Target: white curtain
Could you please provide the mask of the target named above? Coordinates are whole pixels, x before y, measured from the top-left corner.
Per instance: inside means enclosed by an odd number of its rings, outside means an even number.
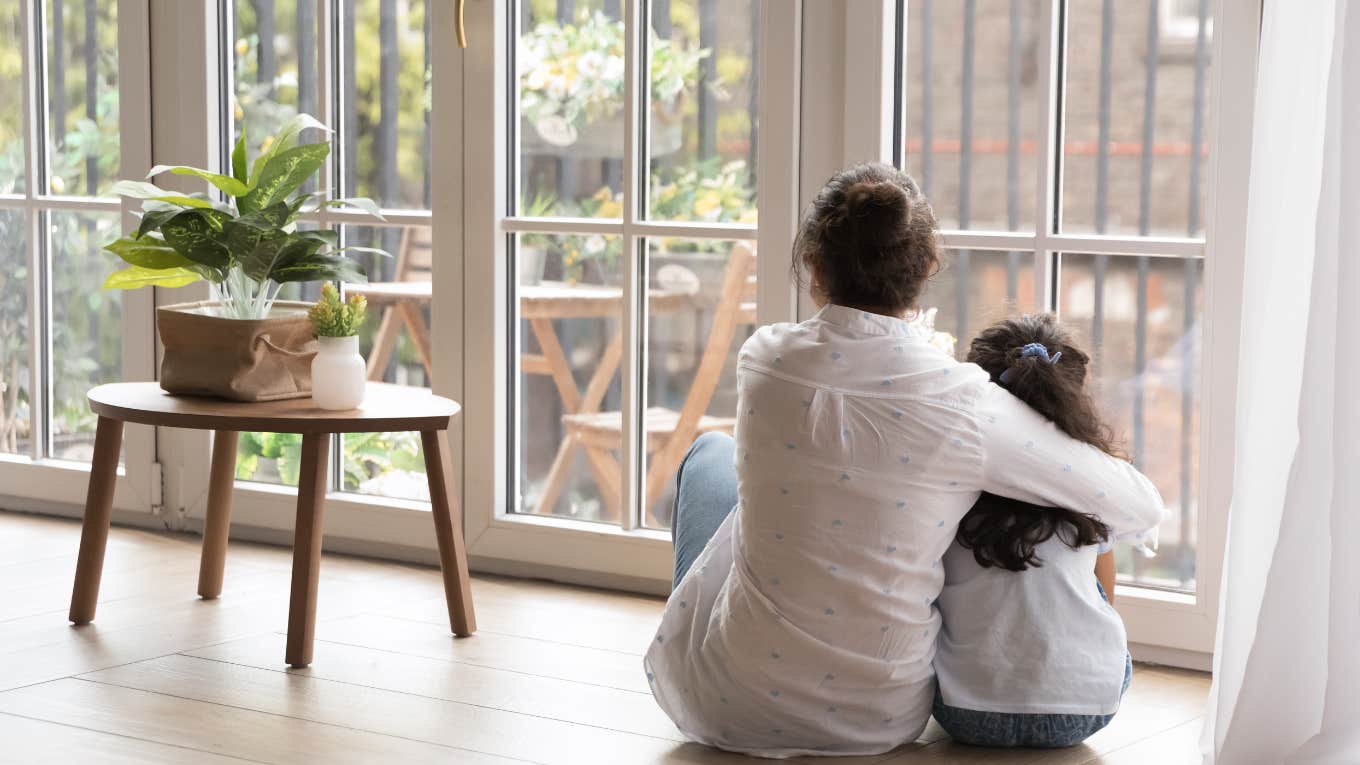
[[[1360,763],[1360,0],[1268,0],[1264,1],[1249,192],[1236,427],[1235,474],[1215,661],[1215,676],[1203,740],[1206,763]],[[1223,114],[1218,119],[1246,119],[1247,115]]]

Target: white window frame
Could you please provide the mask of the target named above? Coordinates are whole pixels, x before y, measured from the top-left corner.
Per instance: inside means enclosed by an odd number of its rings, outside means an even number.
[[[512,512],[513,497],[508,484],[514,457],[508,453],[508,333],[515,330],[508,322],[507,241],[515,233],[595,233],[621,236],[626,254],[622,276],[626,317],[639,316],[638,273],[642,238],[663,236],[756,240],[758,250],[776,255],[757,259],[758,319],[763,323],[793,318],[794,292],[786,261],[777,254],[789,251],[797,216],[796,196],[799,84],[801,75],[799,10],[796,4],[762,2],[759,28],[760,128],[759,226],[652,221],[644,219],[646,152],[634,123],[644,96],[640,35],[629,34],[625,68],[624,218],[610,221],[511,217],[507,208],[511,125],[506,125],[512,72],[508,71],[511,22],[507,3],[471,3],[465,11],[469,38],[464,99],[465,170],[468,188],[478,192],[466,196],[464,283],[466,375],[465,452],[467,538],[472,564],[481,570],[544,576],[656,592],[668,592],[672,571],[670,533],[640,527],[641,471],[636,417],[639,407],[641,371],[646,369],[645,325],[631,319],[624,324],[622,374],[624,519],[618,526]],[[628,31],[646,22],[646,0],[622,0],[622,11]]]
[[[21,6],[22,104],[24,124],[26,184],[22,195],[6,196],[3,207],[26,211],[29,249],[30,408],[36,418],[45,418],[50,380],[45,379],[43,357],[50,359],[50,346],[51,288],[37,275],[49,272],[42,259],[53,257],[49,246],[37,246],[48,234],[41,229],[39,211],[122,211],[124,228],[137,225],[133,205],[110,198],[83,198],[42,193],[38,185],[41,142],[46,142],[46,71],[39,53],[46,41],[40,24],[44,8],[43,0],[23,0]],[[125,177],[139,177],[151,169],[150,114],[149,0],[118,0],[118,17],[120,173]],[[90,464],[43,457],[43,439],[34,438],[34,449],[30,455],[0,455],[0,507],[81,517]],[[155,462],[155,433],[150,427],[133,425],[126,428],[113,501],[116,521],[155,526],[161,507],[159,467]],[[148,290],[123,292],[121,296],[124,327],[122,346],[122,375],[125,380],[148,380],[154,377],[153,300]]]
[[[1205,258],[1205,294],[1200,407],[1200,473],[1196,552],[1197,592],[1191,595],[1120,584],[1115,605],[1125,621],[1135,658],[1208,670],[1211,664],[1228,508],[1230,501],[1242,256],[1251,132],[1249,121],[1216,119],[1226,103],[1235,114],[1248,113],[1254,91],[1259,10],[1246,3],[1215,2],[1216,33],[1212,41],[1210,75],[1208,201],[1204,242],[1192,238],[1113,236],[1059,233],[1052,225],[1061,177],[1053,172],[1039,173],[1033,232],[944,231],[942,240],[948,249],[1034,252],[1035,303],[1031,310],[1049,310],[1053,304],[1053,273],[1059,253]],[[837,71],[834,61],[808,67],[804,95],[806,101],[863,104],[859,119],[846,119],[840,136],[831,131],[836,122],[805,115],[804,144],[805,194],[841,165],[868,160],[892,162],[893,96],[884,94],[883,82],[894,78],[895,40],[881,47],[865,45],[863,29],[896,27],[897,3],[892,0],[847,0],[845,26],[837,26],[832,9],[816,9],[824,18],[807,28],[824,30],[825,45],[835,47],[830,38],[842,33],[845,71]],[[1040,0],[1040,50],[1042,55],[1038,117],[1039,168],[1055,168],[1061,92],[1057,85],[1062,0]],[[862,117],[878,104],[877,120]],[[807,39],[808,50],[823,45]]]

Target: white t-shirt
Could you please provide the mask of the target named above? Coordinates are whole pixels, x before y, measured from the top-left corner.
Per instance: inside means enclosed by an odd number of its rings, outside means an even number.
[[[644,662],[654,695],[679,728],[698,742],[763,756],[881,753],[918,737],[928,721],[934,690],[932,662],[941,621],[933,604],[945,582],[941,562],[961,520],[983,490],[1050,506],[1081,507],[1118,529],[1152,527],[1162,518],[1163,506],[1153,485],[1133,468],[1065,435],[970,364],[960,364],[928,343],[923,329],[909,322],[832,305],[802,324],[763,326],[744,345],[738,357],[738,420],[735,433],[739,504],[674,591]]]
[[[943,620],[934,663],[943,703],[965,709],[1005,713],[1102,715],[1114,714],[1121,699],[1127,649],[1125,629],[1120,617],[1098,592],[1094,569],[1098,545],[1070,548],[1056,536],[1035,547],[1044,565],[1021,572],[979,566],[971,551],[954,542],[944,556],[945,584],[937,604]]]

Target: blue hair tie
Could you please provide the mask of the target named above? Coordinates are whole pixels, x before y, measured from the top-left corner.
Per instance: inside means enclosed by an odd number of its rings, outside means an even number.
[[[1050,356],[1048,349],[1042,343],[1029,343],[1022,347],[1019,358],[1038,357],[1050,365],[1056,364],[1062,355],[1061,351]],[[1009,367],[1000,374],[999,381],[1003,384],[1009,384],[1013,378],[1014,367]]]

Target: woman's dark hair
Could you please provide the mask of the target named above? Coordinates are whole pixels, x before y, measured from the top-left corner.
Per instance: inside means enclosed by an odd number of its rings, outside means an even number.
[[[936,219],[930,206],[913,179],[903,171],[885,164],[861,164],[840,171],[825,184],[804,214],[794,245],[793,269],[801,287],[808,272],[826,300],[839,305],[901,314],[913,307],[927,279],[938,266]]]
[[[1117,458],[1126,458],[1112,432],[1101,418],[1085,386],[1089,356],[1073,345],[1072,338],[1052,314],[1035,314],[1002,321],[981,332],[971,343],[967,360],[980,366],[995,381],[1073,438],[1088,443]],[[960,524],[957,539],[964,548],[972,549],[975,560],[983,567],[995,566],[1014,571],[1043,565],[1034,549],[1055,535],[1073,549],[1109,539],[1110,528],[1093,515],[1058,508],[1042,507],[984,492]],[[1026,352],[1026,345],[1042,345],[1046,353]]]

